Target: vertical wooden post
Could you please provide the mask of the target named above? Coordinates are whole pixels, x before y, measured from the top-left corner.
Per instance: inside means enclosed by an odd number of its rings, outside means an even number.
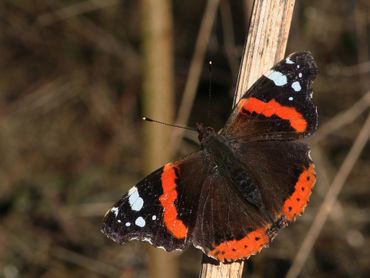
[[[171,6],[170,0],[142,0],[141,12],[142,30],[142,41],[143,61],[142,65],[143,79],[143,99],[142,105],[144,115],[170,123],[173,122],[174,110],[174,76],[173,53],[173,28]],[[165,126],[150,124],[144,124],[143,149],[143,154],[145,154],[144,165],[145,172],[151,172],[169,160],[169,152],[168,143],[171,130]],[[175,256],[158,249],[150,248],[148,251],[148,265],[149,277],[158,278],[174,278],[178,277],[177,265]]]
[[[260,76],[277,62],[283,58],[285,53],[293,12],[295,0],[255,0],[254,2],[250,26],[242,60],[240,67],[237,85],[234,100],[234,106],[246,91]]]
[[[234,96],[234,106],[250,86],[267,70],[284,57],[295,1],[296,0],[255,0],[253,6],[251,21],[248,35],[241,64],[239,69],[239,73],[236,90]],[[202,265],[201,278],[242,277],[244,262],[236,262],[228,264],[214,264],[204,259]]]

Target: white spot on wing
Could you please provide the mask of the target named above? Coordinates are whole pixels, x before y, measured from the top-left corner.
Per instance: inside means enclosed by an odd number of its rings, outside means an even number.
[[[293,101],[293,97],[289,97],[288,99],[289,101]]]
[[[294,64],[294,63],[288,56],[285,61],[286,64]]]
[[[137,192],[137,188],[138,187],[134,186],[133,187],[129,189],[128,194],[128,195],[132,195],[136,190]]]
[[[311,150],[308,151],[308,156],[311,161],[312,161],[311,152]]]
[[[149,238],[142,238],[141,241],[147,242],[152,245],[153,245],[153,243],[151,239]]]
[[[130,222],[126,222],[125,225],[127,227],[131,226],[131,223]]]
[[[299,75],[300,79],[302,77],[302,73],[299,73],[298,77]]]
[[[128,193],[129,195],[129,203],[132,210],[139,211],[142,209],[144,202],[145,201],[141,198],[137,189],[135,186],[131,188]]]
[[[110,211],[114,213],[115,214],[115,218],[116,216],[117,218],[119,211],[118,207],[112,207]]]
[[[286,84],[287,84],[287,76],[277,71],[271,70],[263,75],[266,77],[272,81],[273,81],[276,86],[282,86]]]
[[[193,244],[194,247],[201,250],[203,253],[207,253],[203,247],[199,245],[195,245]]]
[[[135,220],[135,224],[140,227],[144,227],[146,223],[143,217],[139,216],[141,217],[139,217]]]
[[[291,87],[297,92],[301,90],[301,86],[299,82],[297,81],[296,81],[292,83]]]
[[[121,220],[118,219],[117,222],[120,223],[121,223]]]
[[[152,220],[156,220],[157,219],[156,215],[153,215],[152,218]]]

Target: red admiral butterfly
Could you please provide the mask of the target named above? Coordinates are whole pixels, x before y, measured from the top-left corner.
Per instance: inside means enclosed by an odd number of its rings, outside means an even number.
[[[316,130],[318,122],[317,108],[312,101],[312,83],[317,73],[317,68],[312,56],[308,51],[292,54],[277,64],[260,78],[245,94],[236,106],[223,129],[217,132],[212,128],[197,123],[201,150],[175,162],[168,163],[145,178],[129,190],[105,215],[102,232],[114,241],[122,244],[130,240],[141,240],[168,251],[185,249],[191,244],[200,249],[208,256],[223,262],[244,259],[258,252],[272,240],[280,229],[286,226],[304,211],[315,183],[315,170],[309,154],[309,146],[296,140],[310,135]]]

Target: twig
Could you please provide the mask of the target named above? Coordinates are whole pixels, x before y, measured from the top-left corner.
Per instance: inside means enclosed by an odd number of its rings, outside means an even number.
[[[340,112],[329,121],[322,125],[315,135],[311,138],[311,143],[316,144],[325,138],[330,134],[336,130],[352,122],[366,110],[370,105],[370,90],[358,101],[351,106],[350,108],[343,112]]]
[[[242,60],[240,67],[237,86],[234,96],[234,106],[246,91],[257,79],[262,73],[266,71],[278,61],[284,57],[293,11],[295,0],[280,1],[272,0],[260,1],[256,0],[254,3],[248,37]],[[229,264],[215,264],[203,259],[201,278],[218,277],[242,277],[244,262],[236,262]]]
[[[251,22],[248,34],[248,38],[244,52],[238,78],[237,88],[234,99],[234,106],[249,87],[267,70],[275,63],[284,57],[295,1],[293,0],[277,1],[269,0],[267,1],[254,1]]]
[[[88,257],[81,254],[64,248],[59,246],[57,246],[52,249],[52,255],[57,258],[79,266],[88,269],[93,272],[100,274],[100,275],[110,277],[115,276],[119,276],[120,270],[117,268],[94,259]]]
[[[223,41],[225,52],[226,57],[232,74],[232,81],[234,82],[237,76],[238,66],[237,48],[235,44],[234,28],[232,15],[229,1],[223,0],[221,1],[220,10],[221,20],[223,33],[223,37],[224,37]]]
[[[139,65],[138,61],[140,60],[138,52],[128,43],[122,43],[112,34],[103,29],[102,27],[96,24],[92,21],[85,18],[80,17],[79,20],[70,25],[71,30],[75,32],[84,39],[85,39],[92,43],[92,45],[101,50],[107,53],[116,56],[127,68],[126,72],[138,72]],[[121,78],[126,81],[131,76],[127,74]]]
[[[105,8],[110,6],[117,5],[122,2],[118,0],[86,0],[88,1],[79,2],[59,9],[53,12],[40,15],[37,19],[37,23],[41,26],[46,26],[52,24],[56,22],[61,21],[77,16],[81,14],[90,12],[99,9]]]
[[[177,125],[183,125],[187,123],[189,118],[198,85],[206,51],[212,29],[216,17],[219,0],[208,0],[207,3],[196,42],[193,56],[191,62],[189,72],[179,110],[176,122]],[[182,138],[184,131],[183,129],[174,129],[172,134],[170,149],[174,154]]]
[[[60,209],[59,212],[64,218],[88,217],[98,217],[102,215],[111,205],[115,200],[112,200],[108,202],[101,202],[91,203],[79,204],[71,206],[65,206]]]
[[[301,271],[304,264],[326,221],[336,202],[338,196],[345,182],[352,170],[367,142],[370,136],[370,114],[369,114],[366,121],[363,126],[338,172],[334,179],[320,208],[298,252],[292,265],[287,274],[286,278],[296,278]]]
[[[11,242],[13,242],[15,247],[20,254],[29,258],[36,258],[41,252],[43,257],[49,255],[53,256],[58,259],[65,261],[84,268],[96,273],[100,274],[102,276],[109,276],[107,277],[117,276],[120,274],[120,270],[114,266],[89,257],[71,250],[55,245],[50,249],[50,253],[46,254],[44,249],[40,248],[35,250],[35,248],[11,230],[6,229],[8,228],[0,227],[0,233],[4,235]],[[39,237],[38,242],[41,246],[48,245],[51,243],[45,239]]]
[[[370,71],[370,61],[366,61],[350,66],[344,66],[332,65],[328,67],[327,71],[326,71],[328,75],[336,77],[336,78],[341,77],[351,77],[357,75],[364,74],[368,74]]]

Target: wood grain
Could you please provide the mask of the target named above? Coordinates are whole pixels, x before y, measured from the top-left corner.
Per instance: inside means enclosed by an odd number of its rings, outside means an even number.
[[[284,58],[293,12],[295,0],[255,0],[253,6],[251,21],[242,59],[239,70],[238,78],[233,105],[235,105],[246,91],[260,76],[277,62]],[[244,262],[236,262],[228,264],[218,263],[203,257],[202,268],[200,277],[205,278],[209,278],[242,277]]]
[[[295,0],[255,0],[254,2],[248,36],[245,46],[239,73],[236,90],[234,97],[234,105],[254,82],[267,70],[284,57],[294,8]]]

